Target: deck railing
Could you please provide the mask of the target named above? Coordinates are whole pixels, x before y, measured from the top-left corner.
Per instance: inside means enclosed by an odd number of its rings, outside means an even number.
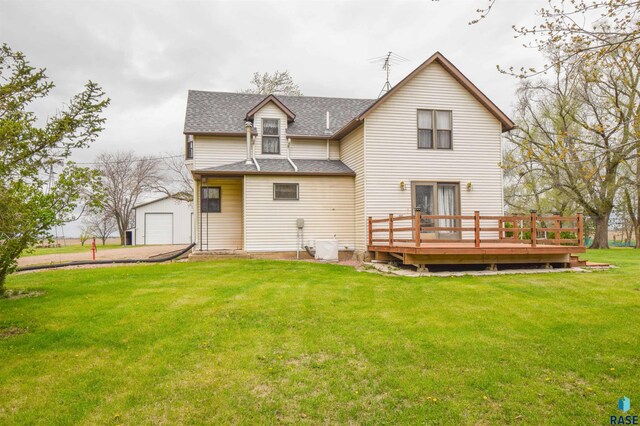
[[[583,215],[570,216],[552,215],[539,217],[534,210],[529,214],[520,214],[508,216],[485,216],[476,211],[471,215],[423,215],[417,209],[414,215],[397,215],[391,214],[383,218],[368,217],[368,238],[369,246],[393,246],[397,243],[419,247],[433,244],[458,242],[471,243],[477,248],[483,243],[512,243],[527,244],[535,248],[537,244],[552,245],[584,245]]]

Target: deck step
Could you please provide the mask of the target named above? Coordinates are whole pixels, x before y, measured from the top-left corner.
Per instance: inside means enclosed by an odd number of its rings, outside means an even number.
[[[588,261],[579,259],[579,256],[575,255],[570,255],[570,266],[573,267],[584,267],[588,266]]]

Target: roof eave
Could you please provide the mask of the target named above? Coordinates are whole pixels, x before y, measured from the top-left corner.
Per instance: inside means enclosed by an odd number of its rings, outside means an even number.
[[[339,173],[319,172],[299,172],[292,171],[284,172],[262,171],[218,171],[196,170],[192,170],[192,174],[196,177],[205,175],[210,176],[223,176],[227,177],[234,176],[241,177],[247,175],[264,175],[287,176],[355,176],[355,172],[343,172]]]
[[[502,111],[479,89],[443,55],[439,52],[436,52],[375,102],[362,112],[356,119],[362,120],[386,100],[428,66],[436,61],[473,96],[490,112],[500,121],[502,132],[511,130],[515,127],[515,123]]]
[[[296,114],[292,111],[282,102],[275,96],[275,95],[271,94],[266,96],[266,97],[250,110],[247,113],[245,119],[248,120],[253,120],[254,115],[258,111],[263,107],[270,102],[273,103],[287,115],[288,122],[292,122],[295,120]]]

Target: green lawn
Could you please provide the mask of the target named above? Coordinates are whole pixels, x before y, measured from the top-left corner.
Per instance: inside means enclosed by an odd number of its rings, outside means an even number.
[[[78,244],[76,245],[69,245],[60,247],[42,248],[35,248],[29,251],[25,251],[20,257],[25,257],[43,255],[56,254],[79,253],[84,252],[91,253],[91,242],[89,241],[83,246]],[[103,246],[100,242],[96,242],[97,251],[111,249],[133,247],[131,246],[122,246],[119,244],[107,244]]]
[[[0,339],[0,424],[62,424],[305,423],[468,424],[609,424],[609,416],[617,414],[617,399],[625,394],[633,400],[631,414],[637,414],[640,396],[640,251],[621,249],[588,254],[589,260],[613,262],[621,268],[605,272],[449,278],[420,278],[384,277],[341,266],[294,262],[234,260],[43,272],[8,277],[8,288],[46,291],[41,297],[0,301],[0,330],[28,328],[28,332]]]

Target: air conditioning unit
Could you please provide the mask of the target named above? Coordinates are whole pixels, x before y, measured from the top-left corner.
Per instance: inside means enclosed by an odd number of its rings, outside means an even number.
[[[338,249],[339,247],[337,239],[319,239],[315,241],[315,258],[316,260],[337,262],[339,260],[338,253]]]

